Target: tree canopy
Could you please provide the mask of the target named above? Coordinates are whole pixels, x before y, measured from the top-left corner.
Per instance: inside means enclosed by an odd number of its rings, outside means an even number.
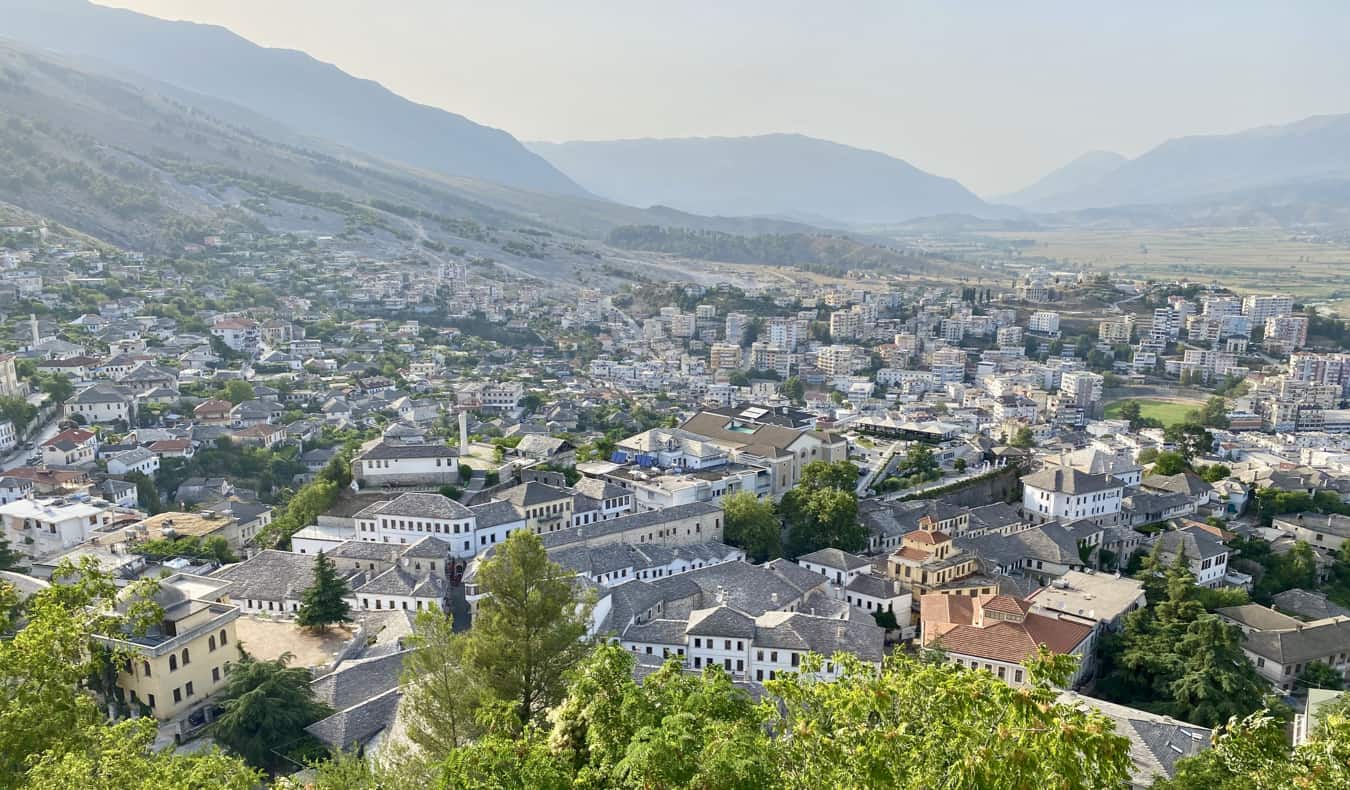
[[[319,630],[326,630],[329,626],[348,621],[350,617],[350,607],[346,599],[352,594],[346,582],[338,575],[334,562],[321,551],[315,557],[314,583],[304,591],[297,615],[297,625]]]
[[[329,707],[315,698],[310,686],[311,675],[306,668],[288,666],[291,656],[287,654],[274,661],[258,661],[246,655],[232,667],[219,699],[223,712],[212,725],[212,732],[218,740],[254,766],[266,769],[278,765],[281,759],[276,751],[304,737],[303,728],[333,713]]]
[[[729,544],[744,549],[749,560],[759,563],[782,556],[782,528],[773,503],[759,499],[753,493],[741,491],[724,496],[722,502],[724,517],[724,540]]]

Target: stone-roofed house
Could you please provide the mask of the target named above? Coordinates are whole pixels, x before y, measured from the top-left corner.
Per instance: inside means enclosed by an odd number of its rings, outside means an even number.
[[[704,568],[651,582],[631,581],[609,588],[608,605],[596,628],[601,633],[615,634],[624,647],[641,656],[682,656],[685,667],[697,670],[717,663],[737,679],[763,681],[785,671],[801,671],[803,657],[812,653],[825,657],[816,675],[827,679],[838,675],[832,655],[846,652],[879,666],[885,634],[869,617],[851,617],[852,607],[844,606],[829,592],[829,581],[820,575],[782,560],[759,566],[737,561]]]
[[[340,750],[356,749],[368,755],[378,751],[380,739],[392,728],[399,698],[399,682],[405,658],[411,651],[401,650],[386,655],[343,662],[332,671],[313,680],[310,685],[316,699],[326,704],[334,710],[333,714],[309,726],[305,730],[332,748]]]
[[[1325,593],[1295,588],[1271,596],[1271,605],[1274,609],[1304,620],[1317,620],[1340,616],[1350,616],[1350,610],[1331,602]]]
[[[1043,645],[1053,653],[1079,657],[1079,665],[1070,683],[1075,685],[1090,676],[1096,628],[1062,617],[1033,612],[1031,602],[1006,595],[955,596],[929,593],[920,598],[921,643],[924,647],[941,649],[947,660],[972,668],[990,671],[1006,682],[1020,686],[1029,683],[1024,664],[1037,656],[1039,646]]]
[[[1350,517],[1336,514],[1298,513],[1275,517],[1272,524],[1273,528],[1288,534],[1297,540],[1302,540],[1325,554],[1335,554],[1345,542],[1350,539]]]
[[[1129,739],[1132,766],[1130,787],[1138,790],[1153,787],[1157,780],[1174,778],[1178,761],[1199,754],[1210,747],[1212,731],[1161,715],[1067,691],[1060,694],[1058,702],[1105,715],[1114,723],[1117,734]]]
[[[409,444],[380,442],[367,447],[352,460],[353,476],[362,487],[386,487],[433,486],[459,483],[458,450],[442,444]]]
[[[1344,678],[1350,668],[1350,617],[1337,616],[1311,622],[1293,621],[1293,625],[1277,622],[1272,624],[1289,626],[1247,631],[1243,641],[1243,650],[1260,675],[1281,691],[1288,692],[1295,689],[1300,674],[1313,662],[1324,662]]]
[[[82,419],[86,423],[111,423],[119,421],[131,423],[135,413],[134,399],[124,389],[117,385],[101,382],[82,390],[65,403],[65,416],[71,419]]]
[[[1113,476],[1104,474],[1088,474],[1071,467],[1048,465],[1038,471],[1022,477],[1023,491],[1023,510],[1032,518],[1041,522],[1053,520],[1070,521],[1089,519],[1102,526],[1120,524],[1120,512],[1125,484]]]
[[[1160,559],[1165,565],[1174,562],[1179,553],[1185,556],[1198,586],[1214,588],[1222,585],[1228,572],[1228,549],[1219,537],[1205,530],[1191,528],[1163,532],[1158,537]]]

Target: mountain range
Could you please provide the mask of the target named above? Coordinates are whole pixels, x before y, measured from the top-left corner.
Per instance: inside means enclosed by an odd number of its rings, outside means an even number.
[[[770,134],[761,136],[654,139],[554,143],[532,142],[526,145],[591,192],[618,202],[639,206],[662,204],[698,214],[773,216],[828,226],[897,222],[920,216],[956,213],[990,216],[999,212],[954,180],[930,174],[889,155],[795,134]]]
[[[1112,154],[1088,154],[1003,200],[1025,208],[1042,211],[1077,210],[1130,206],[1212,203],[1269,193],[1289,196],[1300,187],[1316,187],[1308,190],[1323,199],[1327,197],[1326,183],[1350,179],[1350,115],[1313,116],[1290,124],[1267,126],[1229,134],[1193,136],[1170,139],[1132,160]]]
[[[278,226],[277,205],[339,206],[336,213],[406,234],[407,212],[435,218],[429,228],[459,228],[458,220],[504,228],[526,227],[603,241],[618,227],[660,227],[745,235],[818,233],[820,228],[1013,226],[1350,223],[1350,115],[1323,116],[1231,134],[1176,138],[1132,160],[1106,151],[1086,154],[1014,194],[983,200],[958,183],[882,153],[795,134],[523,144],[510,135],[448,111],[420,105],[300,52],[260,47],[223,28],[164,20],[76,0],[0,0],[0,53],[0,101],[8,123],[0,125],[2,198],[116,242],[145,244],[180,220],[198,223],[231,218]]]
[[[469,177],[540,192],[585,195],[580,187],[503,131],[485,127],[457,114],[412,102],[371,81],[356,78],[302,52],[261,47],[221,27],[166,20],[78,0],[0,0],[0,34],[32,47],[89,60],[100,67],[125,70],[242,107],[272,119],[300,135],[324,139],[367,154],[448,175]]]

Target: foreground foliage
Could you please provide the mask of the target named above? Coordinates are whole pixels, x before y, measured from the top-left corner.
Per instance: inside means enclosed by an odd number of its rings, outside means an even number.
[[[792,673],[765,684],[769,696],[757,702],[716,666],[699,675],[685,673],[676,661],[667,664],[639,684],[633,680],[634,657],[618,646],[601,646],[577,668],[567,694],[545,723],[535,723],[519,731],[488,726],[478,740],[454,750],[433,766],[399,763],[368,774],[338,762],[332,770],[356,787],[403,787],[410,772],[441,788],[833,788],[856,787],[919,788],[1045,788],[1068,790],[1120,786],[1130,770],[1127,740],[1115,734],[1112,723],[1101,714],[1057,703],[1050,679],[1062,679],[1069,667],[1060,659],[1033,661],[1032,672],[1043,684],[1030,688],[1015,689],[987,673],[896,655],[888,659],[882,672],[841,655],[842,678],[828,683]],[[820,667],[815,657],[802,667],[807,672]]]

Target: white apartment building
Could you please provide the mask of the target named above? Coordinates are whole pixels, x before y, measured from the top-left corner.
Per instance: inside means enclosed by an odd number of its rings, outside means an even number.
[[[1250,319],[1253,325],[1262,325],[1271,318],[1292,315],[1294,311],[1294,300],[1292,296],[1288,295],[1275,294],[1266,296],[1254,295],[1247,296],[1243,299],[1241,312]]]
[[[1051,335],[1059,334],[1060,329],[1060,317],[1058,313],[1053,311],[1036,311],[1028,319],[1028,329],[1032,332]]]
[[[113,512],[110,505],[101,499],[59,498],[25,498],[0,506],[0,522],[13,549],[29,557],[41,559],[66,551],[87,540],[94,532],[111,524]]]

